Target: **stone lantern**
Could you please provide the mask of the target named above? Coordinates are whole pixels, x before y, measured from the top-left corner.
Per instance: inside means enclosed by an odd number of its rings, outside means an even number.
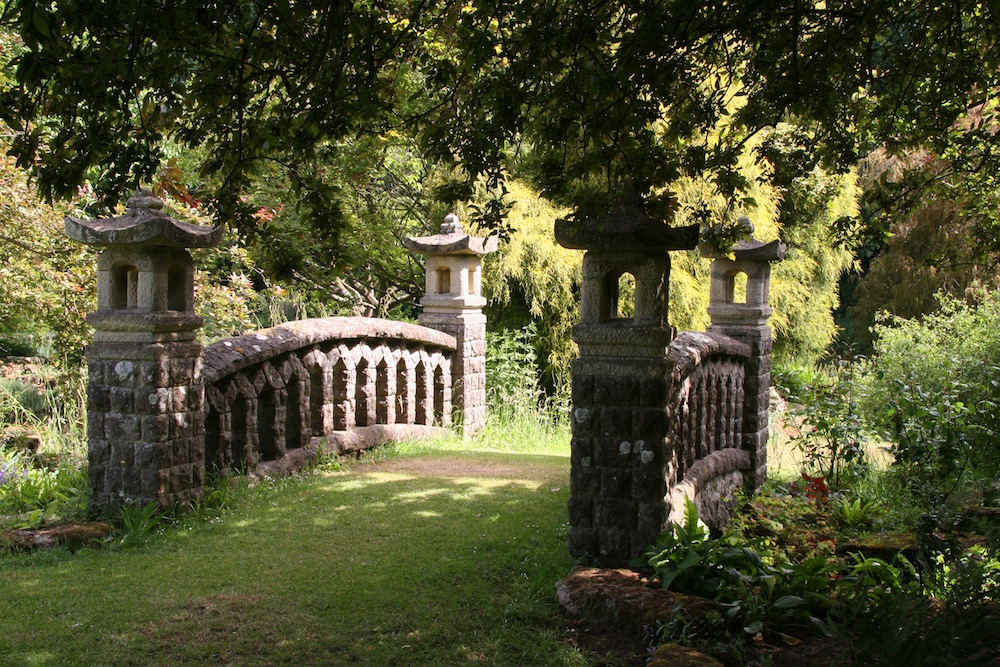
[[[587,558],[599,564],[620,564],[635,556],[659,535],[666,519],[665,451],[668,434],[667,400],[673,367],[667,353],[675,332],[668,320],[669,251],[693,249],[698,244],[698,226],[673,227],[648,217],[638,203],[612,211],[599,219],[556,222],[555,239],[565,248],[584,249],[581,320],[573,329],[573,339],[579,346],[579,357],[572,362],[572,418],[569,550],[573,557]],[[634,278],[634,304],[629,308],[622,288],[625,273]]]
[[[102,220],[65,219],[66,234],[75,241],[104,247],[98,259],[98,309],[86,319],[95,328],[94,342],[86,347],[89,374],[88,393],[89,477],[93,505],[98,511],[128,504],[158,503],[162,507],[189,500],[201,494],[204,478],[203,383],[201,377],[202,346],[195,338],[203,319],[194,313],[193,261],[186,248],[215,246],[221,238],[222,228],[206,228],[171,219],[161,211],[164,202],[143,189],[130,199],[124,215]]]
[[[769,305],[769,284],[771,264],[784,258],[787,247],[778,241],[764,243],[753,239],[735,244],[731,257],[719,257],[714,259],[711,269],[709,316],[712,323],[707,331],[723,334],[747,344],[752,354],[747,364],[744,385],[743,438],[742,448],[750,453],[753,475],[750,480],[751,491],[759,489],[766,479],[766,446],[768,435],[768,420],[772,334],[768,324],[772,311]],[[746,276],[745,300],[736,301],[735,279],[740,273]]]
[[[426,267],[425,296],[420,301],[422,312],[418,319],[420,324],[455,336],[457,343],[457,357],[452,369],[454,385],[454,403],[462,416],[463,431],[466,436],[472,435],[485,424],[485,384],[486,316],[481,312],[487,301],[481,294],[482,256],[496,251],[498,243],[497,237],[482,238],[466,234],[458,217],[451,213],[445,219],[439,234],[426,237],[411,237],[406,240],[406,247],[413,251],[427,256]]]

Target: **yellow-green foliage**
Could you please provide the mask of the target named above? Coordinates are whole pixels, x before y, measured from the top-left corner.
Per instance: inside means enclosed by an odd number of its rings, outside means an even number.
[[[810,358],[818,357],[832,341],[836,333],[832,312],[839,302],[837,289],[839,276],[851,264],[851,253],[835,244],[833,224],[837,218],[855,213],[857,189],[853,176],[830,176],[817,169],[793,182],[794,192],[781,191],[764,181],[765,173],[747,157],[759,142],[749,145],[740,165],[742,174],[752,184],[746,205],[731,209],[706,179],[683,178],[673,190],[681,207],[674,225],[692,224],[691,210],[705,204],[720,222],[734,220],[746,214],[755,226],[754,236],[763,242],[780,238],[789,244],[789,251],[784,261],[773,266],[771,280],[770,301],[774,312],[770,324],[774,332],[776,349],[782,354]],[[680,330],[702,330],[710,324],[707,316],[710,261],[697,251],[673,254],[670,291],[670,322]],[[797,210],[808,212],[812,219],[794,219],[793,224],[780,227],[782,207],[791,196],[799,199]]]
[[[751,184],[745,206],[731,209],[707,179],[682,178],[672,190],[680,206],[674,225],[692,224],[696,208],[708,208],[714,221],[730,222],[745,214],[754,222],[756,238],[766,242],[780,237],[791,247],[784,261],[773,267],[771,285],[772,320],[776,349],[783,355],[813,359],[823,353],[836,334],[832,312],[838,304],[838,278],[851,262],[851,253],[836,246],[833,229],[837,218],[855,213],[857,189],[853,176],[830,176],[817,169],[793,180],[788,190],[780,190],[769,183],[768,174],[749,157],[761,140],[750,143],[740,165],[742,174]],[[569,335],[572,325],[578,322],[582,252],[563,249],[554,242],[554,220],[570,212],[553,206],[524,184],[510,183],[510,198],[514,203],[509,218],[513,231],[509,239],[501,243],[498,254],[486,259],[483,285],[490,304],[491,327],[520,327],[533,320],[539,324],[536,351],[552,385],[560,387],[568,380],[568,367],[576,351]],[[671,253],[670,322],[680,330],[704,330],[709,324],[708,315],[710,260],[697,251]]]
[[[527,308],[526,316],[538,323],[538,337],[536,348],[542,358],[550,382],[557,387],[564,387],[568,381],[569,363],[576,353],[569,331],[579,318],[579,310],[582,252],[563,248],[555,242],[553,227],[555,219],[569,212],[555,207],[523,184],[515,182],[510,185],[510,195],[515,202],[508,218],[514,231],[501,245],[497,254],[486,259],[484,265],[484,292],[495,314],[506,308],[515,308],[522,304]],[[522,326],[525,322],[510,322],[515,326]]]

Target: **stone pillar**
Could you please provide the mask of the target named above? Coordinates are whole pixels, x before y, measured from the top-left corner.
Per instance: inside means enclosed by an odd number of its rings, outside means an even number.
[[[418,320],[420,324],[447,333],[457,339],[457,352],[452,367],[453,405],[456,407],[465,437],[471,436],[485,425],[486,409],[486,317],[481,310],[487,303],[481,293],[481,256],[496,251],[497,237],[482,238],[467,235],[456,215],[446,216],[439,235],[407,239],[406,246],[413,251],[427,255],[425,295],[420,301],[423,311]]]
[[[649,219],[639,210],[627,210],[603,220],[556,221],[556,240],[567,248],[584,249],[581,321],[572,331],[580,355],[572,364],[572,419],[569,554],[603,566],[623,566],[655,541],[665,526],[669,509],[667,505],[668,427],[667,401],[673,368],[666,352],[675,332],[667,322],[669,263],[667,251],[693,248],[697,243],[698,227],[674,228]],[[621,318],[619,280],[627,272],[635,281],[634,315]]]
[[[203,320],[194,313],[193,261],[185,248],[214,246],[221,238],[222,228],[209,229],[172,220],[160,211],[164,203],[147,191],[136,192],[123,216],[101,220],[65,219],[66,234],[76,241],[105,247],[98,259],[98,310],[87,317],[95,331],[94,342],[86,347],[89,374],[88,394],[89,483],[92,490],[91,508],[98,513],[130,504],[144,505],[155,502],[161,507],[190,500],[202,493],[205,467],[204,388],[201,376],[202,347],[194,337]]]
[[[765,244],[757,241],[738,243],[733,252],[733,258],[715,258],[711,270],[710,303],[708,311],[711,321],[709,331],[723,334],[746,343],[752,351],[745,368],[742,448],[750,453],[753,474],[746,481],[751,492],[756,492],[766,479],[772,333],[767,323],[772,311],[769,305],[769,288],[770,264],[784,257],[786,246],[776,241]],[[735,277],[741,273],[746,275],[746,302],[735,302]]]

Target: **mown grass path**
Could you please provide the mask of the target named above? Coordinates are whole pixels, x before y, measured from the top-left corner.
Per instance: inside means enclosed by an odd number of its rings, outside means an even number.
[[[142,546],[122,550],[100,549],[0,560],[0,665],[80,666],[243,665],[585,665],[589,663],[566,639],[553,585],[572,567],[565,545],[569,458],[513,454],[451,453],[394,458],[375,464],[354,464],[339,472],[316,474],[255,489],[244,502],[215,522],[183,524],[153,536]]]

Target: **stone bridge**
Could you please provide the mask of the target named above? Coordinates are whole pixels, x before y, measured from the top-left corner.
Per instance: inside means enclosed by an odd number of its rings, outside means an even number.
[[[96,337],[87,350],[89,370],[88,397],[89,478],[96,510],[132,503],[184,504],[202,495],[207,474],[280,475],[298,469],[322,451],[340,454],[391,441],[426,436],[453,427],[471,436],[485,423],[485,300],[481,295],[481,256],[496,249],[496,240],[470,237],[451,215],[436,236],[408,239],[410,250],[428,255],[420,325],[363,318],[332,318],[295,322],[221,341],[204,349],[194,336],[202,321],[194,312],[192,259],[185,248],[215,245],[221,232],[173,221],[161,212],[162,202],[146,192],[133,197],[124,216],[100,221],[66,220],[67,235],[79,241],[104,246],[98,266],[98,310],[89,316]],[[642,552],[673,521],[682,518],[685,498],[693,499],[707,523],[719,527],[729,518],[738,489],[756,490],[765,478],[771,343],[768,298],[770,264],[784,256],[781,244],[744,243],[712,264],[709,331],[676,333],[667,321],[670,251],[696,248],[698,227],[672,228],[632,210],[603,221],[556,222],[556,239],[567,247],[584,249],[581,320],[572,333],[581,353],[572,366],[572,422],[569,547],[572,555],[600,564],[621,565]],[[736,298],[736,278],[746,275],[745,297]],[[634,295],[623,290],[625,274],[633,277]]]
[[[494,251],[497,240],[468,236],[455,216],[448,216],[438,235],[407,240],[411,250],[427,255],[427,294],[421,301],[420,325],[362,318],[331,318],[295,322],[217,342],[205,350],[195,337],[202,320],[194,312],[193,263],[186,248],[212,246],[219,241],[221,229],[208,229],[172,220],[160,211],[164,203],[146,191],[133,196],[124,215],[102,221],[66,219],[67,235],[81,242],[104,246],[98,265],[98,310],[87,318],[95,329],[94,342],[87,347],[89,472],[93,509],[101,511],[127,504],[157,503],[162,507],[193,501],[202,495],[207,474],[280,475],[300,468],[322,451],[339,454],[391,441],[424,437],[452,427],[471,437],[485,422],[485,320],[481,290],[481,255]]]

